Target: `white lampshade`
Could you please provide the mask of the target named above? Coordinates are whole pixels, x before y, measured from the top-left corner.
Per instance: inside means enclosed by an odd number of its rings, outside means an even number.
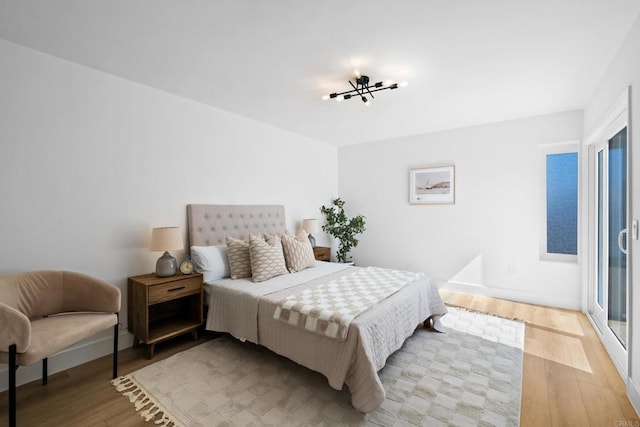
[[[161,227],[157,228],[153,228],[150,245],[150,251],[165,251],[183,249],[184,245],[181,232],[179,227]]]
[[[320,231],[320,223],[318,219],[303,219],[302,224],[302,229],[308,233],[311,234],[316,233]]]

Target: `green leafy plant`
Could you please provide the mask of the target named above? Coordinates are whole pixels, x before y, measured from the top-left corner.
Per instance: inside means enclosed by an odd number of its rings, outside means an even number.
[[[345,202],[339,198],[332,200],[332,206],[326,207],[323,205],[320,210],[326,219],[326,224],[322,226],[322,230],[340,241],[336,256],[339,262],[346,262],[349,252],[358,245],[358,241],[355,236],[366,231],[365,224],[365,216],[359,215],[349,219],[344,212],[344,206]]]

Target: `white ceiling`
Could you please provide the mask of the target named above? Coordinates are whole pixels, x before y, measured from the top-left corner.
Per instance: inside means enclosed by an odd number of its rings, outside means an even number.
[[[25,46],[297,133],[338,145],[358,143],[574,109],[583,108],[640,11],[639,0],[480,0],[352,1],[337,0],[0,0],[0,37]],[[376,80],[409,81],[408,88],[380,92],[369,108],[356,98],[340,103],[320,100],[324,93],[347,90],[354,68]]]

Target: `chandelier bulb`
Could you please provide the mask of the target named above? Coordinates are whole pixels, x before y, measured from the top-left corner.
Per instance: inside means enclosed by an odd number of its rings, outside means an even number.
[[[400,83],[399,86],[402,87],[406,87],[408,86],[408,82],[404,81]]]
[[[328,100],[330,97],[330,95],[323,95],[322,98],[322,100]]]

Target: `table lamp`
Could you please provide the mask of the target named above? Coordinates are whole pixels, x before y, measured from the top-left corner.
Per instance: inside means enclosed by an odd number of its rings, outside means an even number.
[[[181,232],[179,227],[161,227],[157,228],[153,228],[150,245],[150,251],[164,251],[164,254],[157,260],[156,267],[156,276],[161,277],[167,277],[175,275],[177,270],[177,262],[175,258],[169,254],[168,250],[174,250],[183,249],[183,241]]]
[[[312,247],[316,247],[316,240],[312,233],[316,233],[320,231],[320,224],[318,219],[303,219],[302,224],[302,229],[308,233],[310,233],[308,237],[311,243]]]

